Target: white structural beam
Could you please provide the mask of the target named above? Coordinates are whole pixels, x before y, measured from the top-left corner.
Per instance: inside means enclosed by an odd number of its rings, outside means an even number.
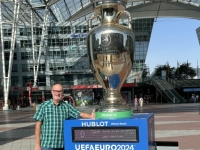
[[[2,2],[0,2],[0,28],[1,46],[2,64],[2,65],[3,77],[2,75],[3,80],[4,104],[3,110],[8,110],[8,99],[9,91],[11,76],[13,61],[14,52],[16,37],[16,30],[19,16],[20,4],[17,0],[15,0],[13,4],[14,6],[13,17],[12,24],[10,20],[8,23],[5,20],[3,23],[2,14]],[[4,42],[3,31],[3,27],[7,25],[7,26],[11,26],[12,29],[11,44],[9,51],[8,49],[4,50]],[[6,69],[5,58],[5,53],[9,53],[9,58],[8,69]]]
[[[33,87],[37,87],[37,80],[39,68],[41,55],[42,51],[44,51],[44,37],[46,33],[47,20],[49,15],[49,9],[46,5],[45,10],[43,22],[42,29],[42,33],[40,41],[39,49],[38,53],[38,57],[36,60],[35,55],[35,47],[33,42],[32,46],[34,47],[32,47],[33,55],[33,60],[34,68],[33,66],[34,74],[34,80]],[[32,41],[34,42],[34,38],[33,31],[34,25],[33,21],[31,26],[32,30]],[[37,45],[36,47],[38,47]]]

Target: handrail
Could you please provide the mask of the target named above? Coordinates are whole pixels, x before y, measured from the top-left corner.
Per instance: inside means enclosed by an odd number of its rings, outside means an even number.
[[[167,82],[167,80],[164,80],[160,77],[155,77],[157,78],[152,78],[153,81],[157,83],[160,87],[162,87],[163,92],[170,97],[171,100],[173,101],[175,97],[175,100],[178,102],[186,102],[185,99],[182,98],[174,89],[173,85],[171,83],[170,85],[169,78]]]

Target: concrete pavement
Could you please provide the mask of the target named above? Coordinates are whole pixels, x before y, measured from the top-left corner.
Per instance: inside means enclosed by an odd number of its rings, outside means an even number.
[[[139,106],[139,111],[135,111],[134,113],[154,113],[155,121],[155,131],[156,141],[178,141],[180,150],[200,150],[200,114],[199,110],[200,106],[200,103],[186,103],[184,104],[152,104],[144,105],[141,109]],[[6,111],[0,110],[0,150],[34,150],[35,141],[34,136],[34,129],[35,121],[33,120],[33,116],[35,112],[31,106],[26,108],[20,108],[20,110],[10,110]],[[94,109],[98,107],[96,104],[91,106],[77,107],[80,111],[90,112]],[[130,106],[133,110],[134,106],[130,104]]]

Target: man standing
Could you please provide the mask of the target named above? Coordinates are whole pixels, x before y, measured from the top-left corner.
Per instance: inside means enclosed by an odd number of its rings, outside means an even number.
[[[64,150],[64,136],[63,132],[64,128],[63,125],[63,121],[70,118],[70,117],[77,118],[81,117],[82,118],[94,119],[95,117],[94,110],[91,114],[87,113],[81,112],[72,106],[62,101],[63,95],[63,89],[62,85],[58,84],[56,84],[51,88],[52,99],[49,100],[44,102],[40,105],[33,118],[36,120],[35,131],[35,137],[36,141],[35,146],[35,150]]]

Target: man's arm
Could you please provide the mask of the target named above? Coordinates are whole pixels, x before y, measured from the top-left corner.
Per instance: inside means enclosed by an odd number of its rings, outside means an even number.
[[[35,150],[41,150],[40,139],[41,128],[42,122],[38,121],[36,121],[35,130]]]
[[[80,115],[81,118],[90,119],[95,119],[95,112],[94,114],[95,110],[93,110],[91,114],[85,112],[81,112]]]

